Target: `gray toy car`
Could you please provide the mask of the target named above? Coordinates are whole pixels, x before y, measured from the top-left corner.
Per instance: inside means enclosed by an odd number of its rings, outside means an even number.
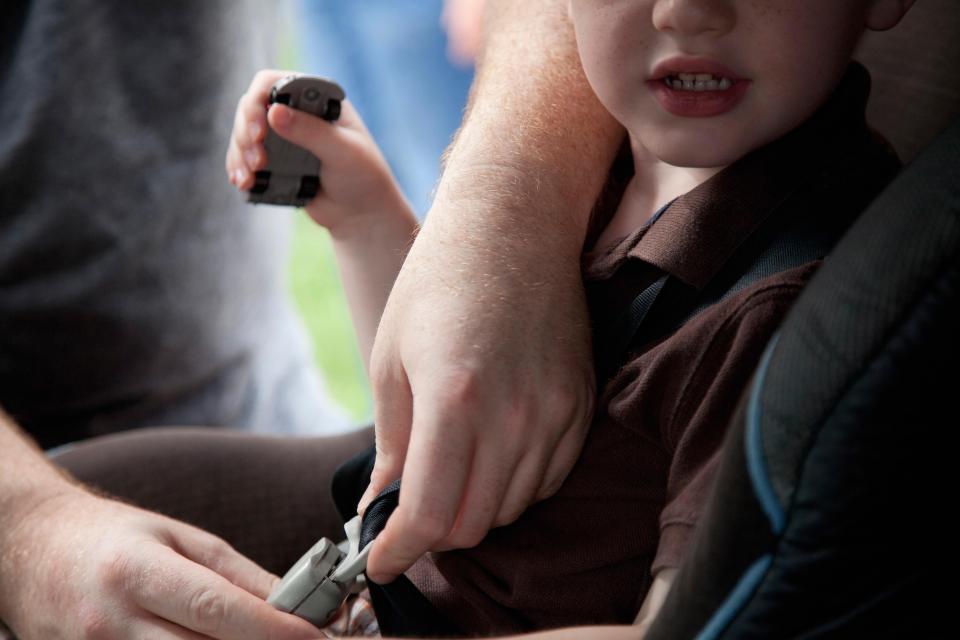
[[[302,207],[315,197],[320,189],[320,162],[312,153],[281,138],[270,129],[267,133],[265,144],[268,164],[264,169],[256,172],[254,185],[249,192],[248,202]],[[273,86],[270,97],[270,104],[281,103],[332,122],[339,118],[342,100],[346,97],[343,89],[333,81],[316,76],[302,75],[292,75],[282,78]]]

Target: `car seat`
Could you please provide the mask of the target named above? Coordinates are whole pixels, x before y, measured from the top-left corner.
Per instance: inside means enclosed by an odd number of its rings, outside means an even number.
[[[646,638],[920,638],[952,636],[950,599],[957,562],[955,525],[951,524],[952,464],[957,464],[950,439],[960,420],[952,394],[960,390],[956,367],[960,354],[960,120],[937,136],[947,122],[960,116],[960,83],[950,76],[960,59],[960,4],[953,0],[919,1],[898,30],[866,40],[859,56],[873,73],[875,84],[870,120],[908,160],[932,138],[936,138],[875,201],[839,243],[799,299],[765,355],[728,431],[712,496],[689,553]]]

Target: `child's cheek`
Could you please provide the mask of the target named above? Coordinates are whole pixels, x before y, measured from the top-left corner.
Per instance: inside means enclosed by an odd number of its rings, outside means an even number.
[[[647,64],[643,53],[646,47],[644,30],[638,26],[635,14],[624,10],[597,10],[586,6],[582,9],[575,9],[573,14],[580,58],[588,80],[595,93],[607,110],[622,121],[621,115],[635,99],[636,91],[643,90]]]

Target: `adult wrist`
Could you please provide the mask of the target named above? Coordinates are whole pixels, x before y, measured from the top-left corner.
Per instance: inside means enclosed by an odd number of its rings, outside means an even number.
[[[63,502],[91,496],[84,489],[60,478],[18,493],[17,495],[5,497],[4,504],[4,512],[0,518],[0,556],[6,557],[9,551],[24,539],[33,537],[29,531],[36,523],[53,514],[62,506]]]
[[[6,470],[0,478],[0,554],[7,548],[6,541],[16,527],[48,500],[62,494],[72,494],[83,491],[65,472],[55,467],[27,436],[21,432],[12,419],[0,410],[0,467]]]
[[[31,589],[36,586],[30,579],[41,567],[47,556],[47,539],[59,529],[68,528],[67,519],[62,515],[66,506],[84,497],[91,497],[79,487],[65,481],[55,485],[29,492],[18,497],[16,510],[4,514],[2,532],[0,536],[0,585],[0,618],[9,622],[18,617],[17,612],[29,603],[32,596]]]

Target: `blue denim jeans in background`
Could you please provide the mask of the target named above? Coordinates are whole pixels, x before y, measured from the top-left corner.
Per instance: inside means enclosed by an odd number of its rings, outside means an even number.
[[[440,157],[460,123],[473,73],[472,69],[457,68],[446,56],[446,36],[439,23],[443,0],[300,0],[294,4],[294,18],[300,43],[300,66],[306,72],[329,77],[340,83],[382,150],[419,218],[423,217],[429,207],[439,172]]]

